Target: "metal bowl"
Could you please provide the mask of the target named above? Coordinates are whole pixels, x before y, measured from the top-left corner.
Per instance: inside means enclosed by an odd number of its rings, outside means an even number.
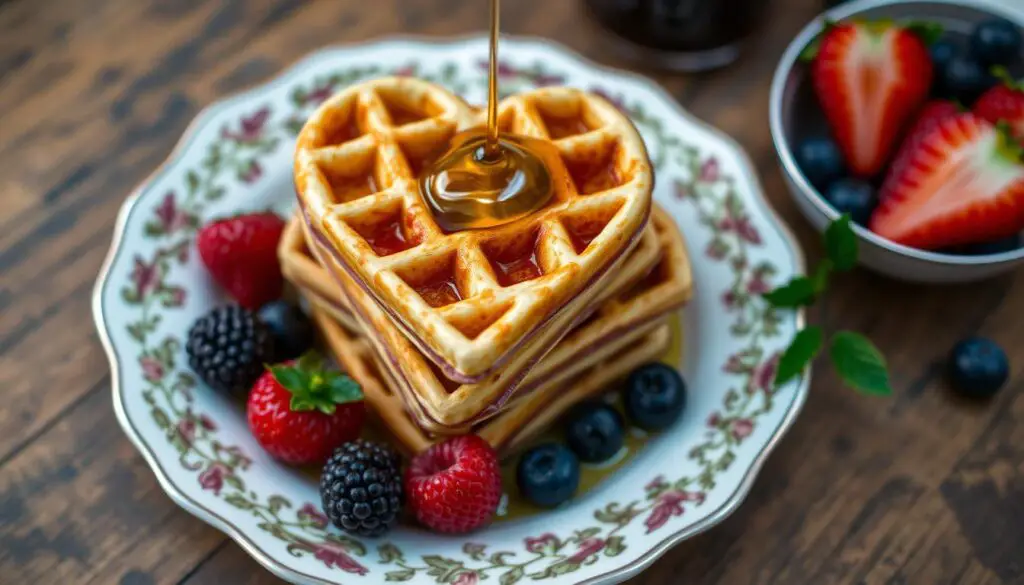
[[[797,61],[800,52],[821,30],[826,19],[835,21],[854,16],[871,19],[926,20],[940,23],[950,34],[966,36],[975,23],[995,16],[1004,18],[1024,27],[1024,13],[996,3],[976,0],[861,0],[842,5],[822,14],[799,33],[787,48],[774,74],[770,98],[770,126],[774,144],[787,185],[801,211],[818,230],[822,231],[838,214],[804,176],[795,161],[791,145],[808,136],[827,134],[827,125],[810,84],[806,67]],[[924,251],[893,243],[857,225],[855,230],[860,239],[860,261],[866,267],[889,276],[906,281],[936,283],[969,282],[1002,273],[1024,263],[1024,248],[995,254],[979,255],[958,255]]]

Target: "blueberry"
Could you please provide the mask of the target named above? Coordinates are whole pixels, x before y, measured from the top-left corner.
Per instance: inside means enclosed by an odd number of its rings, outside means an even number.
[[[270,331],[275,345],[275,361],[279,362],[297,358],[312,347],[314,340],[314,328],[309,319],[300,308],[284,300],[278,300],[267,304],[260,308],[257,315]]]
[[[978,24],[971,33],[970,40],[970,52],[977,60],[987,65],[1011,65],[1019,58],[1023,41],[1020,28],[1005,19],[992,19]]]
[[[970,56],[958,54],[952,57],[945,68],[941,72],[941,76],[938,80],[940,92],[947,97],[958,100],[965,105],[971,105],[983,93],[998,82],[997,80],[984,64]]]
[[[964,255],[981,255],[996,254],[1015,250],[1021,247],[1022,241],[1020,234],[1016,234],[1009,237],[982,243],[964,245],[948,250],[949,253]]]
[[[554,507],[571,498],[577,490],[580,479],[580,469],[578,459],[570,449],[558,443],[547,443],[533,448],[522,455],[518,463],[516,472],[517,484],[521,495],[534,504],[545,507]]]
[[[929,46],[929,51],[934,70],[934,80],[933,84],[939,93],[943,93],[942,85],[946,70],[950,62],[960,51],[957,45],[949,40],[939,40]]]
[[[1007,356],[1000,346],[991,340],[980,337],[973,337],[961,341],[953,348],[950,359],[950,375],[953,388],[960,394],[971,397],[980,398],[992,396],[1002,387],[1009,377],[1009,366]]]
[[[626,413],[633,424],[648,431],[663,430],[672,424],[682,412],[686,403],[686,385],[677,371],[673,368],[661,363],[653,363],[641,367],[633,371],[626,380],[624,402]]]
[[[945,67],[959,51],[958,46],[953,42],[949,40],[939,40],[929,46],[929,51],[933,65],[936,71],[944,69]]]
[[[822,190],[845,174],[845,166],[842,154],[833,140],[822,137],[807,138],[797,145],[795,153],[796,162],[809,182],[818,189]]]
[[[877,203],[875,189],[870,183],[863,180],[852,178],[844,178],[830,185],[824,195],[826,200],[840,213],[848,213],[854,222],[864,225],[868,222]]]
[[[566,427],[568,445],[583,462],[598,463],[609,459],[622,448],[624,441],[624,422],[620,413],[612,406],[599,402],[588,402],[579,405],[569,414]]]

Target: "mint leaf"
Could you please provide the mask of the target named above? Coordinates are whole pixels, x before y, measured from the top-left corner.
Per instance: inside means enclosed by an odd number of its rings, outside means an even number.
[[[812,284],[816,295],[821,295],[826,291],[833,267],[831,260],[825,258],[817,267],[814,274],[811,278]]]
[[[811,279],[801,276],[795,277],[786,284],[763,295],[766,300],[775,307],[788,308],[807,306],[813,303],[816,295],[815,286]]]
[[[865,336],[849,331],[840,331],[832,337],[830,356],[836,371],[846,384],[865,394],[880,396],[892,395],[892,391],[886,362],[880,351]]]
[[[358,383],[349,377],[343,374],[331,380],[328,390],[330,399],[334,404],[341,404],[363,400],[363,394]]]
[[[857,237],[852,228],[851,219],[848,214],[844,214],[829,225],[824,234],[824,239],[827,256],[836,270],[845,271],[852,269],[856,265],[858,256]]]
[[[293,366],[277,365],[268,368],[277,382],[286,389],[293,393],[305,393],[309,385],[309,378],[308,373]]]
[[[779,360],[774,383],[777,388],[794,378],[804,371],[820,350],[823,342],[823,336],[821,328],[817,326],[809,326],[798,332]]]

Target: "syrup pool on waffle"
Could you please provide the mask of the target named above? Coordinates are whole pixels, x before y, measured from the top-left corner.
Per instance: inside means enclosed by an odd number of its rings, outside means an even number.
[[[448,232],[492,227],[514,221],[540,209],[552,198],[553,188],[551,170],[558,156],[557,150],[544,140],[498,132],[497,55],[499,23],[499,0],[491,0],[488,113],[486,129],[470,130],[455,135],[447,152],[431,165],[420,178],[420,190],[440,226]]]
[[[541,208],[551,199],[553,193],[550,161],[559,155],[552,145],[544,141],[528,137],[506,134],[499,136],[495,152],[488,153],[486,132],[482,130],[470,130],[454,137],[449,151],[438,159],[420,178],[420,188],[439,225],[447,231],[493,227],[524,217]]]

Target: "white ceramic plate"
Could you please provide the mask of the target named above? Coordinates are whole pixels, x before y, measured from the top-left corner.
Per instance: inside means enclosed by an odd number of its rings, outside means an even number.
[[[562,584],[618,582],[641,571],[673,545],[716,524],[738,507],[768,453],[793,422],[807,395],[806,379],[772,392],[769,387],[778,353],[795,333],[803,315],[770,310],[757,293],[804,270],[800,249],[765,201],[750,161],[734,142],[688,115],[659,87],[643,78],[599,67],[547,41],[510,39],[502,43],[502,88],[506,94],[537,85],[564,84],[605,93],[633,117],[646,140],[657,172],[656,200],[676,218],[690,246],[696,285],[694,302],[679,316],[686,333],[686,355],[677,358],[690,389],[687,411],[673,429],[650,441],[623,469],[565,507],[544,514],[499,523],[466,537],[442,537],[405,525],[380,540],[356,540],[325,526],[314,479],[267,458],[248,432],[243,411],[196,381],[186,368],[182,344],[190,322],[224,300],[206,275],[192,245],[196,226],[213,217],[270,207],[286,213],[294,202],[291,168],[293,138],[306,115],[326,96],[352,82],[385,74],[417,75],[441,82],[475,102],[483,102],[486,83],[486,45],[482,37],[452,42],[389,41],[317,52],[265,85],[213,105],[196,119],[167,163],[129,197],[118,218],[113,244],[94,294],[94,317],[111,362],[114,406],[119,420],[173,501],[229,535],[271,572],[296,583],[345,584],[391,581],[469,585],[485,578],[502,585],[536,580]]]

